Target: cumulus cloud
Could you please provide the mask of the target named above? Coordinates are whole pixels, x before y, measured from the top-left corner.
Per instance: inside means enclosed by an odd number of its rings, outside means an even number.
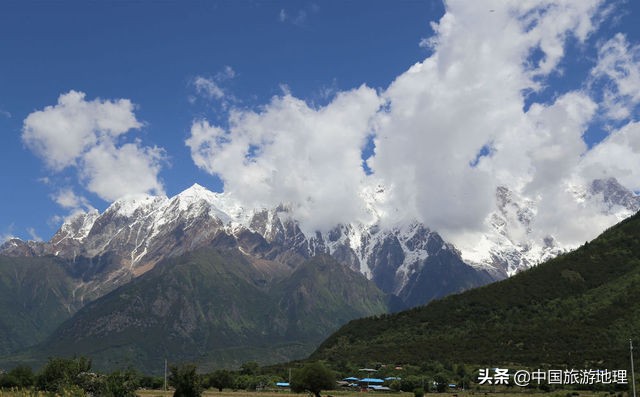
[[[640,176],[638,172],[640,169],[640,123],[636,121],[632,121],[612,133],[604,140],[587,153],[582,160],[581,165],[581,171],[588,179],[615,177],[621,183],[628,188],[634,191],[640,191]]]
[[[536,203],[537,212],[532,231],[541,239],[546,234],[552,235],[563,244],[570,245],[595,236],[603,223],[609,225],[617,219],[608,216],[601,223],[594,220],[597,209],[578,204],[570,186],[589,183],[580,170],[588,149],[583,136],[597,112],[597,105],[588,92],[581,90],[566,92],[550,103],[534,103],[526,110],[526,92],[544,89],[544,79],[552,73],[559,73],[558,65],[564,55],[567,38],[571,36],[584,43],[596,26],[600,2],[565,2],[559,1],[503,2],[490,5],[456,1],[449,1],[442,19],[432,26],[436,34],[430,41],[434,54],[397,78],[384,94],[390,104],[388,112],[380,114],[380,125],[376,139],[376,156],[369,161],[374,173],[389,183],[400,185],[393,191],[398,197],[390,202],[402,209],[402,203],[414,203],[409,216],[417,216],[463,249],[487,229],[487,216],[495,207],[494,194],[496,186],[506,186]]]
[[[365,216],[361,201],[357,199],[365,176],[361,163],[361,150],[370,131],[370,120],[380,105],[380,99],[373,89],[363,86],[351,91],[339,93],[328,106],[316,109],[288,94],[276,97],[260,111],[232,110],[227,130],[212,124],[205,120],[198,120],[192,125],[190,138],[186,141],[196,165],[210,173],[220,175],[224,182],[225,190],[252,206],[273,206],[282,203],[292,204],[294,215],[304,221],[308,228],[326,228],[346,217]]]
[[[158,194],[163,193],[163,186],[158,177],[164,157],[164,150],[157,147],[142,147],[140,142],[128,143],[117,147],[111,142],[92,147],[84,156],[82,168],[80,174],[88,189],[108,201],[113,201],[119,198],[130,194],[150,192]]]
[[[587,186],[593,178],[613,175],[629,188],[639,189],[638,124],[630,122],[590,150],[582,137],[602,110],[588,80],[581,89],[558,93],[546,102],[527,103],[528,93],[544,91],[546,78],[563,75],[560,66],[569,38],[585,45],[607,11],[600,0],[571,1],[567,0],[490,1],[484,2],[449,0],[443,17],[431,26],[435,34],[419,43],[431,49],[430,56],[402,73],[384,91],[376,92],[366,87],[339,93],[326,107],[315,109],[288,93],[274,98],[259,111],[231,109],[227,127],[195,119],[187,143],[197,166],[222,178],[226,191],[249,204],[272,205],[289,201],[309,228],[327,228],[339,222],[367,219],[363,208],[372,208],[367,192],[384,190],[384,197],[373,204],[380,221],[390,223],[418,218],[463,249],[469,249],[480,233],[486,232],[488,216],[496,209],[495,194],[497,186],[505,186],[537,206],[532,232],[540,238],[550,234],[565,246],[582,243],[616,221],[615,217],[599,214],[596,206],[577,200],[575,186]],[[603,45],[590,78],[604,81],[611,99],[605,102],[605,112],[610,118],[630,117],[636,104],[637,49],[619,35]],[[374,152],[366,161],[372,175],[363,172],[361,157],[368,138],[373,136]]]
[[[87,101],[83,92],[71,91],[60,96],[56,105],[48,106],[27,116],[23,124],[22,139],[26,146],[46,163],[48,168],[55,174],[67,168],[75,169],[80,180],[85,188],[106,201],[110,201],[129,194],[148,193],[163,194],[163,187],[158,177],[164,158],[164,151],[156,147],[145,147],[138,141],[131,143],[122,143],[130,131],[141,128],[143,124],[135,117],[133,104],[129,99],[107,100],[98,99]],[[63,189],[54,194],[54,200],[64,208],[89,208],[85,199],[76,195],[69,189]]]
[[[75,210],[78,209],[93,209],[89,202],[85,197],[76,194],[72,189],[67,187],[59,190],[54,194],[52,195],[52,199],[60,206],[65,209]]]
[[[86,101],[84,92],[71,91],[59,96],[57,105],[47,106],[44,110],[32,112],[24,121],[22,138],[24,142],[31,150],[45,161],[47,165],[55,171],[59,171],[76,163],[87,149],[97,144],[100,139],[110,140],[131,130],[141,128],[141,123],[137,121],[133,112],[133,105],[128,99],[120,99],[116,101],[103,101],[98,99],[91,101]]]

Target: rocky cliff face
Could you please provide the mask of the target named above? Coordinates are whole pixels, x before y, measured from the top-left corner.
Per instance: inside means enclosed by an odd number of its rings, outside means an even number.
[[[78,215],[66,221],[49,242],[10,240],[0,248],[2,254],[12,256],[34,256],[53,255],[67,260],[72,273],[84,281],[77,292],[89,300],[109,291],[150,270],[162,259],[175,257],[209,245],[216,239],[225,240],[250,258],[284,264],[292,271],[303,261],[320,254],[328,254],[341,263],[373,280],[383,291],[399,296],[409,306],[423,304],[432,299],[497,280],[533,266],[573,247],[561,246],[552,235],[533,230],[537,212],[535,200],[520,196],[506,187],[498,187],[495,196],[496,208],[487,219],[487,233],[482,236],[475,254],[461,253],[434,231],[419,222],[384,228],[374,222],[369,224],[355,223],[338,225],[328,232],[305,233],[285,206],[268,209],[246,209],[224,194],[213,193],[197,184],[172,198],[146,196],[118,200],[101,214],[95,211]],[[603,213],[614,214],[622,219],[640,210],[640,198],[620,185],[615,179],[593,180],[589,186],[576,188],[574,192],[577,202],[586,201],[597,204]]]
[[[292,271],[300,262],[320,254],[329,254],[341,263],[373,280],[383,291],[399,296],[410,306],[422,304],[434,298],[487,283],[494,279],[486,271],[474,269],[463,262],[455,248],[446,242],[436,233],[419,223],[383,230],[377,225],[352,224],[338,225],[327,233],[305,234],[284,206],[271,209],[246,210],[222,194],[212,193],[197,184],[172,198],[146,196],[115,201],[104,213],[91,212],[77,215],[65,223],[49,242],[38,243],[12,240],[3,245],[1,254],[15,256],[33,256],[54,255],[67,260],[73,273],[85,280],[80,292],[90,299],[107,292],[150,270],[162,259],[173,257],[210,245],[213,240],[224,237],[244,254],[257,260],[263,259],[287,265]]]
[[[612,213],[622,211],[625,215],[626,212],[635,213],[640,210],[640,196],[638,196],[624,187],[614,178],[597,179],[592,182],[588,190],[587,195],[600,201],[603,205],[603,211]]]

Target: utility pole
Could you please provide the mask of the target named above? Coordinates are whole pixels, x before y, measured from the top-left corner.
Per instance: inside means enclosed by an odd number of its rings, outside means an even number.
[[[632,387],[633,393],[633,397],[636,397],[635,377],[634,371],[633,352],[632,340],[630,339],[629,338],[630,348],[630,353],[631,367]]]
[[[164,390],[166,393],[167,389],[167,360],[165,357],[164,364]]]

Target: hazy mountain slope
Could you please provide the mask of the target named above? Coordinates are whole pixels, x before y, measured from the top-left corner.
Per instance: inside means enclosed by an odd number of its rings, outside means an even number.
[[[325,341],[310,358],[314,359],[345,360],[358,363],[377,361],[386,362],[422,362],[426,360],[437,360],[492,365],[507,363],[538,365],[546,363],[604,368],[616,368],[627,364],[628,338],[640,338],[640,220],[639,213],[607,231],[587,245],[503,281],[434,302],[428,305],[397,314],[352,321]]]
[[[277,300],[277,313],[274,317],[286,321],[285,338],[295,340],[302,338],[319,343],[336,329],[336,324],[344,324],[355,318],[361,317],[362,313],[384,313],[398,308],[398,303],[378,289],[373,282],[364,282],[364,278],[338,263],[328,255],[319,255],[300,265],[291,276],[271,286],[272,293]]]
[[[313,259],[292,273],[280,272],[275,277],[271,269],[265,270],[261,263],[254,263],[234,248],[206,248],[162,262],[152,270],[109,294],[87,305],[63,325],[44,343],[31,350],[31,356],[42,359],[50,355],[84,354],[92,357],[97,368],[123,367],[130,364],[144,371],[159,373],[164,357],[172,361],[198,361],[204,369],[223,366],[234,367],[248,360],[270,363],[303,357],[311,352],[323,338],[350,319],[388,311],[387,297],[362,276],[345,268],[328,257]]]
[[[0,354],[5,354],[17,349],[40,342],[45,338],[59,325],[73,314],[80,307],[80,303],[74,297],[74,280],[68,275],[59,259],[51,257],[31,258],[16,258],[0,256]]]

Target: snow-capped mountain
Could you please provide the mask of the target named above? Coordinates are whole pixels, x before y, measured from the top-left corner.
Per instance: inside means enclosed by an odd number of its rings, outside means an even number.
[[[147,196],[122,199],[115,202],[101,214],[95,211],[77,215],[66,221],[49,242],[41,243],[10,240],[0,249],[4,255],[23,256],[54,255],[72,262],[75,272],[82,275],[86,282],[80,289],[86,293],[100,295],[151,269],[163,258],[174,257],[211,244],[233,244],[244,254],[252,258],[268,260],[287,265],[292,269],[301,261],[327,252],[340,262],[372,279],[383,291],[400,297],[410,306],[424,303],[432,299],[490,282],[494,279],[485,271],[472,268],[463,262],[455,248],[446,242],[436,233],[419,223],[383,230],[377,225],[351,224],[339,225],[327,233],[305,234],[285,206],[269,209],[246,209],[224,194],[214,193],[196,184],[172,198]]]
[[[613,213],[619,214],[619,217],[623,219],[639,211],[640,209],[640,196],[638,196],[623,186],[614,178],[598,179],[592,181],[587,193],[587,198],[594,198],[602,203],[604,212]]]
[[[174,257],[211,244],[232,245],[250,258],[278,263],[292,269],[304,260],[320,254],[329,254],[343,264],[373,280],[383,291],[398,296],[411,306],[425,303],[429,300],[506,277],[573,248],[559,244],[551,233],[547,235],[532,231],[537,213],[536,202],[520,195],[505,187],[498,187],[495,195],[496,209],[487,219],[488,228],[473,251],[459,251],[426,226],[418,222],[386,228],[375,222],[342,224],[325,233],[305,233],[285,205],[268,209],[246,209],[224,193],[214,193],[197,184],[172,198],[148,196],[132,197],[116,201],[101,214],[95,211],[77,215],[66,221],[49,242],[41,243],[10,240],[0,248],[1,254],[15,256],[35,256],[52,255],[68,260],[75,274],[81,275],[86,284],[79,287],[79,293],[98,296],[148,271],[164,258]],[[640,210],[640,198],[620,185],[615,179],[593,180],[589,186],[573,189],[577,201],[597,202],[603,213],[615,214],[620,220]],[[378,200],[373,193],[368,201]],[[384,193],[379,187],[374,193]]]
[[[197,184],[173,197],[140,196],[117,200],[102,213],[92,211],[69,218],[48,242],[10,240],[0,247],[0,260],[4,290],[8,291],[0,328],[0,352],[7,354],[38,343],[42,356],[83,352],[106,360],[136,351],[143,358],[139,365],[152,365],[168,355],[185,354],[184,359],[193,359],[189,352],[208,351],[218,362],[222,353],[234,365],[249,359],[291,360],[305,356],[328,334],[351,319],[417,306],[441,297],[506,277],[573,247],[562,245],[562,239],[539,231],[539,202],[502,186],[496,189],[495,210],[487,217],[487,228],[475,251],[459,250],[421,222],[398,223],[388,227],[376,217],[377,200],[384,201],[385,190],[380,186],[366,193],[373,221],[340,224],[325,233],[305,231],[294,217],[295,211],[285,205],[262,209],[244,208],[225,194],[213,193]],[[606,219],[623,217],[640,209],[640,199],[612,179],[594,181],[586,186],[572,186],[567,189],[578,205],[607,214]],[[238,349],[228,349],[232,340]],[[261,350],[268,345],[268,355]]]
[[[518,194],[506,187],[501,186],[496,189],[495,201],[496,208],[487,219],[487,231],[480,239],[475,249],[461,253],[466,262],[477,267],[485,267],[509,276],[552,258],[563,252],[578,248],[573,245],[563,245],[550,233],[545,234],[538,230],[534,230],[536,218],[538,214],[536,201]],[[588,186],[571,186],[567,189],[574,197],[577,206],[587,204],[595,208],[599,215],[609,216],[614,219],[614,223],[623,220],[640,210],[640,197],[619,184],[615,178],[593,180]]]

